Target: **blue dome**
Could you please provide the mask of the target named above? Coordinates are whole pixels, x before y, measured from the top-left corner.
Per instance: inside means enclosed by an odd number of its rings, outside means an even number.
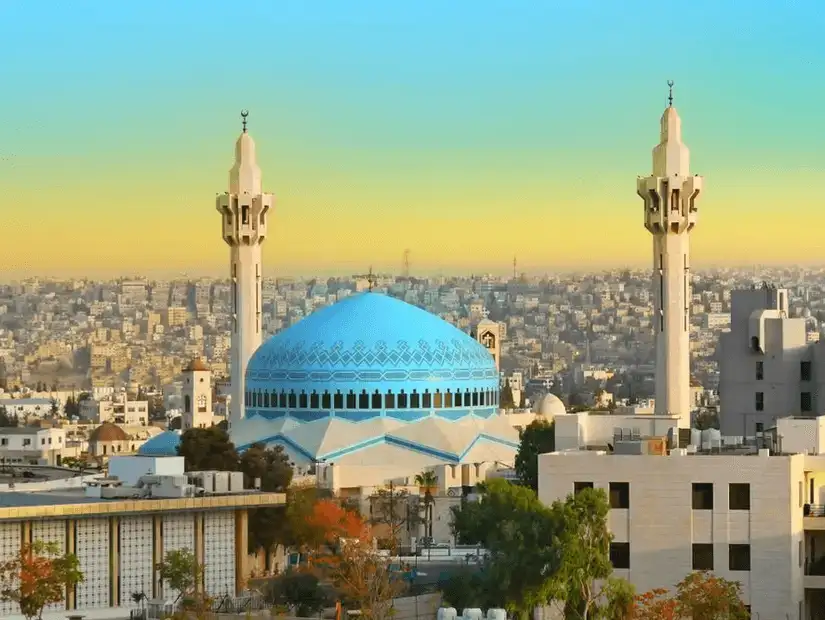
[[[493,358],[486,348],[471,337],[433,314],[389,296],[371,292],[351,296],[331,306],[320,309],[267,341],[258,349],[249,362],[246,375],[246,417],[259,415],[269,419],[289,417],[305,423],[327,417],[339,417],[355,422],[378,417],[388,417],[412,422],[432,415],[453,421],[470,415],[488,417],[497,412],[499,375]]]
[[[177,447],[180,442],[180,435],[177,431],[171,430],[167,430],[150,439],[141,446],[138,450],[138,455],[147,456],[178,456]]]

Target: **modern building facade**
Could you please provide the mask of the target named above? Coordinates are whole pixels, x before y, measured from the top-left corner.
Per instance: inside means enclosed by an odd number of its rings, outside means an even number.
[[[262,342],[262,305],[261,292],[262,274],[261,245],[266,238],[268,223],[274,203],[273,194],[262,192],[262,181],[261,170],[257,163],[255,143],[247,131],[246,112],[243,112],[243,130],[236,143],[234,164],[229,173],[229,191],[217,197],[216,206],[222,217],[222,238],[230,247],[230,260],[232,331],[230,365],[232,394],[230,404],[230,426],[244,417],[245,376],[248,362]]]
[[[731,329],[720,337],[720,428],[724,435],[760,436],[763,432],[775,425],[778,418],[793,415],[814,415],[819,412],[817,398],[820,388],[825,389],[825,372],[815,373],[816,362],[825,351],[820,343],[808,343],[805,318],[789,318],[788,294],[787,290],[765,286],[751,290],[733,291],[731,297]]]
[[[159,577],[158,566],[169,551],[187,548],[192,551],[204,568],[202,588],[212,597],[234,596],[244,589],[248,575],[248,511],[257,507],[282,505],[286,498],[281,494],[247,492],[171,498],[123,499],[105,499],[90,496],[81,489],[51,492],[0,493],[0,561],[4,561],[17,553],[23,543],[37,541],[56,543],[61,551],[75,553],[85,580],[67,592],[65,602],[51,606],[45,611],[79,614],[102,608],[133,608],[138,606],[131,595],[142,594],[149,600],[173,600],[176,596]],[[14,603],[1,602],[0,616],[6,617],[20,614]],[[142,474],[155,472],[148,456]],[[105,617],[125,617],[129,611],[120,611]]]
[[[689,428],[691,407],[690,394],[690,380],[689,305],[691,301],[690,249],[689,235],[697,223],[697,201],[703,185],[702,177],[690,173],[688,147],[682,142],[680,117],[673,106],[671,93],[669,104],[661,119],[660,142],[653,150],[653,167],[651,175],[637,180],[637,192],[644,202],[644,225],[653,237],[653,255],[654,325],[656,344],[655,413],[679,416],[682,428]]]

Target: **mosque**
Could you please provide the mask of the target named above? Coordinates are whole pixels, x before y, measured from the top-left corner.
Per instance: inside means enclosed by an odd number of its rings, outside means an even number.
[[[233,316],[230,436],[240,451],[256,443],[282,446],[296,467],[307,468],[319,464],[379,470],[385,477],[408,476],[439,466],[490,463],[512,468],[518,444],[518,432],[499,411],[498,326],[491,321],[481,321],[473,337],[429,312],[371,289],[316,311],[262,344],[261,339],[261,244],[264,240],[273,198],[261,192],[261,175],[244,113],[243,131],[236,145],[235,163],[230,172],[230,193],[219,196],[216,203],[223,219],[222,236],[230,246]],[[145,445],[142,454],[174,451],[180,438],[176,433],[167,432]]]

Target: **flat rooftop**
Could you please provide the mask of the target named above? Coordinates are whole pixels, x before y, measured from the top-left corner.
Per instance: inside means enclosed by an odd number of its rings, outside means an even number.
[[[65,489],[61,490],[37,492],[20,492],[16,491],[0,492],[0,521],[38,518],[59,517],[105,516],[119,514],[198,510],[219,510],[253,508],[265,506],[277,506],[286,504],[286,495],[282,493],[266,493],[253,491],[238,493],[181,498],[146,498],[136,499],[130,498],[106,499],[86,497],[83,489]]]

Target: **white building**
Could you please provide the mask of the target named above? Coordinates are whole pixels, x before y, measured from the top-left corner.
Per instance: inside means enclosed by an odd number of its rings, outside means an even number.
[[[616,576],[630,580],[639,592],[672,587],[694,570],[712,570],[716,575],[742,583],[744,600],[756,618],[825,619],[825,416],[816,418],[781,418],[774,429],[766,429],[765,441],[770,448],[726,450],[724,440],[711,450],[673,449],[668,453],[625,449],[630,444],[646,440],[625,439],[617,453],[579,449],[551,453],[539,456],[539,499],[548,504],[586,487],[603,488],[610,498],[609,528],[614,537],[610,552]]]
[[[19,420],[34,419],[41,419],[50,415],[52,408],[52,401],[48,398],[17,398],[15,399],[4,399],[0,400],[0,407],[5,408],[6,412],[9,416],[16,416]],[[58,413],[62,414],[62,408],[58,405]]]
[[[36,465],[59,465],[66,442],[65,430],[61,428],[17,427],[0,428],[0,458],[7,463],[14,463]]]
[[[814,358],[823,352],[822,345],[807,343],[805,318],[788,318],[788,295],[786,290],[764,286],[760,289],[733,291],[731,297],[731,331],[720,335],[720,428],[724,435],[757,435],[776,423],[776,419],[792,415],[812,415],[817,412],[815,395],[819,390],[819,385],[825,383],[825,366],[822,373],[814,373]]]
[[[661,119],[660,143],[653,149],[653,175],[637,180],[637,192],[644,202],[644,225],[653,235],[654,325],[656,340],[656,374],[655,401],[657,414],[674,414],[679,416],[682,428],[689,428],[691,408],[690,389],[689,305],[691,300],[689,234],[697,223],[697,200],[703,185],[702,177],[690,174],[689,151],[681,139],[681,120],[672,104],[672,90],[669,103]]]
[[[235,163],[229,173],[229,192],[217,197],[216,206],[222,217],[222,237],[230,247],[231,304],[233,321],[230,370],[231,374],[232,395],[230,403],[230,424],[244,417],[245,378],[248,361],[262,343],[262,309],[261,290],[262,276],[261,245],[266,238],[269,213],[275,201],[271,193],[263,193],[261,171],[256,159],[255,144],[247,131],[247,112],[243,111],[243,131],[236,142]]]
[[[148,409],[148,401],[129,400],[127,392],[123,391],[106,396],[99,399],[95,398],[80,401],[80,419],[88,420],[98,424],[105,422],[127,425],[147,425],[149,416]]]

